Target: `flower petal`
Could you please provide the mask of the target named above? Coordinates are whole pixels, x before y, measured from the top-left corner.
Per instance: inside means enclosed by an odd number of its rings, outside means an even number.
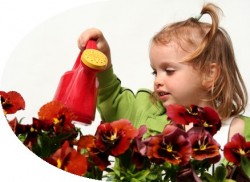
[[[241,160],[241,156],[244,155],[245,151],[245,147],[246,141],[244,137],[239,134],[235,134],[231,139],[232,140],[229,142],[224,146],[224,150],[223,150],[225,158],[230,162],[234,163],[236,165],[240,165]]]
[[[7,92],[1,91],[0,90],[1,101],[4,111],[8,114],[13,114],[17,112],[19,110],[24,110],[25,108],[25,102],[23,98],[20,93],[19,93],[15,91],[10,91],[6,93]]]
[[[162,160],[178,165],[184,165],[188,163],[190,159],[191,151],[191,145],[186,133],[186,132],[177,127],[173,125],[169,124],[165,128],[162,134],[156,135],[151,137],[149,141],[147,155],[150,159],[158,159]]]

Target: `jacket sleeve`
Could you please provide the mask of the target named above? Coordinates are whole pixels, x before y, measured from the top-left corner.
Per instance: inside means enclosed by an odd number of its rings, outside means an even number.
[[[245,123],[244,130],[243,134],[246,139],[246,141],[250,141],[250,117],[244,116],[242,116],[242,120],[243,119]]]
[[[133,103],[134,103],[135,97],[134,93],[131,90],[121,87],[121,82],[113,72],[112,66],[111,68],[102,72],[98,73],[97,76],[99,84],[97,103],[97,108],[100,114],[102,120],[106,122],[109,122],[123,118],[124,119],[129,119]]]
[[[250,140],[250,117],[244,116],[240,117],[243,119],[245,123],[243,135],[248,143]],[[245,173],[248,177],[249,179],[250,177],[250,160],[246,158],[243,158],[241,163],[241,167]]]

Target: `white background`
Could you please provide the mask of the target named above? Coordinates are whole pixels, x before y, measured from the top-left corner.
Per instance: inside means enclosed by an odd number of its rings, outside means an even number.
[[[148,54],[148,44],[151,37],[167,23],[181,20],[198,15],[205,0],[101,0],[52,0],[0,0],[0,89],[5,91],[14,90],[20,92],[26,101],[26,110],[18,114],[26,117],[26,122],[30,121],[31,117],[36,117],[38,109],[44,104],[51,100],[61,75],[72,67],[78,53],[77,38],[82,31],[91,27],[96,27],[101,29],[109,42],[112,53],[112,59],[115,71],[125,85],[135,91],[142,87],[151,88],[153,79],[149,65]],[[36,179],[40,181],[64,180],[79,181],[83,179],[57,169],[39,159],[24,147],[17,139],[7,125],[1,112],[0,129],[0,150],[1,172],[0,179],[9,178],[3,181],[32,181]],[[250,63],[250,39],[249,35],[250,29],[250,16],[248,11],[250,7],[250,2],[246,0],[233,1],[213,0],[224,10],[224,15],[221,19],[221,24],[229,33],[232,39],[238,64],[249,91],[250,87],[249,73]],[[100,120],[98,113],[92,126],[83,126],[83,133],[93,133]],[[250,115],[249,106],[245,115]],[[207,21],[206,17],[201,19]]]

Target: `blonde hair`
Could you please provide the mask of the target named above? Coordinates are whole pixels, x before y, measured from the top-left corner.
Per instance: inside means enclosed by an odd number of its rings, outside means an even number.
[[[166,26],[152,38],[152,42],[158,44],[167,44],[172,41],[176,42],[183,50],[188,51],[184,48],[190,47],[194,49],[184,61],[190,62],[195,69],[199,70],[201,74],[209,74],[211,63],[216,63],[220,69],[220,73],[218,78],[215,82],[213,87],[210,91],[208,100],[211,101],[213,106],[222,118],[229,118],[227,117],[238,115],[244,112],[247,104],[248,97],[246,88],[236,63],[234,52],[231,40],[227,32],[223,28],[219,27],[219,18],[218,14],[223,11],[212,3],[205,4],[198,18],[190,18],[184,21],[177,22]],[[212,22],[211,23],[200,22],[200,18],[205,14],[210,15]]]

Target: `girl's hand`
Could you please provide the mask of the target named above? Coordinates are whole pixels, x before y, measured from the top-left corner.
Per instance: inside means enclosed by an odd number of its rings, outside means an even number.
[[[86,45],[87,41],[91,39],[96,40],[97,44],[97,49],[102,52],[107,56],[108,60],[108,64],[106,69],[108,69],[111,65],[111,60],[110,49],[108,44],[103,34],[100,30],[95,28],[90,28],[92,29],[88,29],[81,33],[78,39],[78,46],[80,50],[84,50]]]

